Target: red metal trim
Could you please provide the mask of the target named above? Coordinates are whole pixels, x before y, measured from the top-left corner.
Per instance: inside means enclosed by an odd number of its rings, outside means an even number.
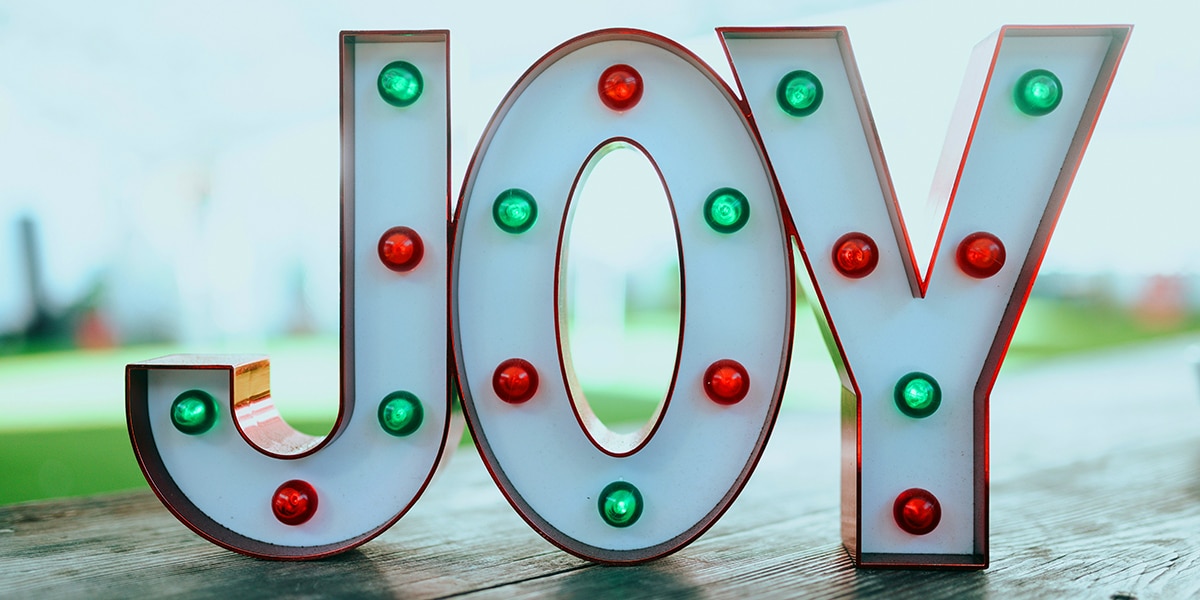
[[[445,467],[457,449],[465,426],[461,414],[461,409],[456,413],[456,390],[460,389],[454,356],[451,315],[451,286],[450,269],[454,244],[455,225],[452,219],[452,139],[450,56],[450,30],[435,30],[438,34],[443,35],[446,43],[445,83],[446,87],[446,155],[445,159],[446,175],[445,203],[446,239],[445,247],[446,265],[445,285],[446,297],[446,328],[444,334],[446,342],[446,385],[447,417],[445,425],[444,442],[435,475]]]
[[[572,183],[561,221],[556,249],[554,281],[554,321],[560,370],[566,392],[577,421],[589,441],[600,451],[614,457],[630,456],[641,450],[650,440],[661,425],[663,416],[671,402],[677,383],[683,344],[683,329],[685,321],[687,299],[682,237],[674,202],[661,170],[653,157],[643,145],[628,137],[613,137],[597,145],[587,156]],[[680,313],[674,366],[667,392],[646,424],[634,434],[636,442],[631,449],[616,452],[609,447],[617,445],[616,438],[623,437],[611,431],[593,412],[575,376],[568,347],[564,347],[566,320],[563,311],[565,300],[562,296],[566,267],[564,260],[569,226],[572,219],[572,210],[579,186],[598,160],[597,155],[603,156],[609,147],[627,145],[635,148],[650,161],[666,194],[671,214],[680,268]]]

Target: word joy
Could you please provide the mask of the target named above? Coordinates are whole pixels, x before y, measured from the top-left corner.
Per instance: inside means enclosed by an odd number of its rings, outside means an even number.
[[[181,522],[216,545],[273,560],[319,558],[362,545],[391,526],[418,500],[446,451],[452,393],[460,391],[466,421],[495,482],[516,511],[547,540],[573,555],[604,563],[635,564],[677,551],[704,533],[732,505],[763,452],[783,396],[795,317],[793,241],[812,280],[843,387],[842,538],[858,566],[986,568],[988,560],[988,403],[991,389],[1130,34],[1129,26],[1007,27],[977,45],[933,185],[946,209],[931,264],[922,275],[915,260],[844,27],[718,28],[735,77],[732,88],[690,51],[665,37],[630,29],[601,30],[570,39],[543,56],[512,86],[483,133],[462,183],[456,214],[449,219],[449,44],[447,31],[345,32],[341,35],[342,191],[341,407],[329,436],[310,437],[287,426],[273,407],[266,357],[175,355],[126,366],[127,410],[133,448],[152,489]],[[591,167],[611,149],[634,146],[650,159],[666,190],[680,255],[682,316],[672,384],[656,415],[637,433],[615,434],[592,413],[578,385],[563,338],[565,245],[578,193]]]

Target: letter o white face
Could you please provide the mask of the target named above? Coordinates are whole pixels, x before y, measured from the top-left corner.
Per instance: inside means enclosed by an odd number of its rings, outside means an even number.
[[[672,41],[642,32],[609,29],[576,38],[551,51],[516,83],[483,135],[464,184],[457,218],[451,277],[453,340],[465,412],[484,460],[510,503],[539,533],[566,551],[591,560],[615,563],[641,562],[678,550],[715,523],[743,487],[762,452],[781,400],[792,337],[794,292],[789,238],[765,159],[741,103],[705,64]],[[572,198],[591,163],[613,144],[635,145],[649,157],[662,178],[675,220],[681,270],[682,322],[672,385],[654,423],[634,439],[596,430],[569,368],[564,295],[560,287]],[[608,225],[615,243],[638,245],[621,223],[637,215],[613,214]]]

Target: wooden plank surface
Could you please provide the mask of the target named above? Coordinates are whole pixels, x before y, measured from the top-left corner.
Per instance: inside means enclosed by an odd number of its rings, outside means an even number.
[[[837,416],[831,412],[784,411],[760,467],[735,505],[711,531],[683,551],[640,567],[595,566],[559,551],[537,535],[507,506],[472,449],[462,448],[409,515],[381,537],[350,553],[322,561],[287,563],[251,559],[210,545],[180,525],[148,491],[0,507],[0,597],[188,597],[333,596],[421,598],[455,596],[511,598],[543,596],[627,598],[649,596],[738,598],[768,596],[922,598],[1019,597],[1180,598],[1200,595],[1200,401],[1186,340],[1052,364],[1002,376],[992,399],[992,567],[984,572],[855,571],[838,542]]]

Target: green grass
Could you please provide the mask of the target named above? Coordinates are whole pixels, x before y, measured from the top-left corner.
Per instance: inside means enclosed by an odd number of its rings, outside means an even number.
[[[145,487],[146,483],[134,459],[127,433],[123,428],[97,427],[84,429],[5,432],[0,438],[0,504],[54,497],[86,495],[109,491]]]
[[[79,413],[89,425],[72,425],[56,416],[49,424],[29,425],[20,420],[0,423],[0,504],[64,496],[79,496],[147,486],[133,456],[123,423],[122,366],[172,350],[168,348],[133,348],[99,353],[73,352],[5,357],[0,363],[0,395],[9,418],[18,411],[31,416],[38,411],[30,403],[59,402],[64,395],[91,393],[101,398],[99,402],[81,403]],[[1110,306],[1090,305],[1034,298],[1029,302],[1006,361],[1005,372],[1076,353],[1200,330],[1200,316],[1191,316],[1167,323],[1146,319]],[[268,344],[264,350],[272,356],[273,390],[282,399],[281,412],[300,430],[316,435],[327,433],[335,415],[336,367],[336,339],[302,339]],[[789,386],[785,406],[836,407],[837,384],[822,343],[806,307],[799,307],[792,372],[812,377],[821,368],[831,381]],[[589,389],[588,396],[593,408],[606,424],[646,422],[662,394],[602,385]],[[320,410],[289,408],[288,397],[304,396]],[[634,323],[635,328],[661,330],[675,336],[674,329],[661,323]],[[799,396],[807,390],[814,394],[813,399]],[[824,396],[826,391],[834,395],[832,404]],[[462,444],[470,444],[469,436],[464,436]],[[64,412],[55,406],[52,414]]]
[[[1168,319],[1160,317],[1141,316],[1133,312],[1098,303],[1082,303],[1034,298],[1029,301],[1014,336],[1006,363],[1008,367],[1017,367],[1051,358],[1085,351],[1174,336],[1184,333],[1200,331],[1200,314],[1184,315]]]
[[[127,431],[124,427],[101,426],[73,429],[13,431],[0,433],[0,505],[46,498],[80,496],[120,490],[143,488],[147,485],[134,457]],[[321,423],[302,423],[308,429],[321,429]]]

